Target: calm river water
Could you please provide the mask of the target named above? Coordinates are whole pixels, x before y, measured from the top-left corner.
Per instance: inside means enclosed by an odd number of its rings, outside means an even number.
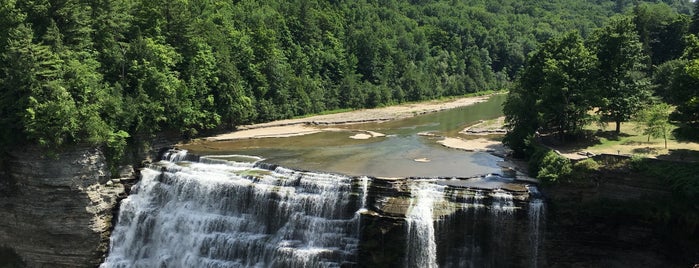
[[[340,126],[345,131],[333,131],[294,137],[253,139],[204,143],[184,146],[192,153],[202,155],[226,155],[231,154],[252,155],[264,158],[268,162],[296,169],[338,173],[356,176],[365,175],[381,177],[471,177],[491,173],[499,173],[501,169],[498,164],[502,159],[485,152],[469,152],[444,147],[436,142],[442,138],[421,136],[417,133],[428,132],[441,136],[456,137],[460,130],[481,120],[487,120],[502,116],[502,104],[506,95],[495,95],[487,101],[469,106],[394,121]],[[388,136],[362,140],[349,139],[358,130],[365,130],[383,133]],[[428,159],[430,162],[418,162],[414,159]]]

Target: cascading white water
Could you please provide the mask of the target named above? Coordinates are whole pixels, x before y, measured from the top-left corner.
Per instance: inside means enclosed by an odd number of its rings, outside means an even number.
[[[359,256],[369,256],[362,241],[376,241],[376,225],[359,226],[364,222],[380,215],[381,207],[391,203],[405,206],[405,187],[387,188],[391,181],[378,181],[367,177],[353,178],[337,175],[298,171],[259,162],[261,158],[237,155],[192,157],[184,151],[173,151],[164,155],[164,161],[142,171],[142,180],[122,203],[117,225],[112,233],[110,253],[102,267],[318,267],[371,266],[371,260]],[[538,266],[540,235],[544,207],[540,199],[527,202],[521,194],[498,189],[490,190],[438,185],[438,180],[399,180],[396,185],[408,185],[411,198],[405,217],[405,235],[397,239],[407,241],[405,248],[399,247],[397,256],[404,256],[402,267],[429,267]],[[398,195],[387,194],[390,188],[398,190]],[[373,196],[368,198],[371,186]],[[387,240],[386,245],[396,244]],[[529,223],[520,224],[523,219]]]
[[[187,155],[188,151],[186,150],[169,150],[163,155],[163,159],[173,163],[177,162],[184,161]]]
[[[476,239],[476,234],[474,233],[469,236],[469,243],[470,245],[469,250],[470,254],[467,262],[459,264],[461,267],[476,268],[476,261],[482,253],[482,249]],[[486,195],[479,191],[474,193],[473,202],[473,216],[477,215],[478,210],[484,207],[482,202]],[[472,230],[476,230],[477,224],[477,220],[471,220],[471,226]]]
[[[516,207],[513,200],[513,195],[510,193],[500,189],[495,189],[489,194],[493,198],[493,202],[491,206],[493,210],[497,213],[511,214],[515,212]]]
[[[529,204],[529,212],[528,216],[529,220],[529,228],[531,256],[531,263],[530,267],[539,267],[539,248],[541,241],[541,224],[543,216],[544,208],[544,204],[543,200],[539,199],[533,199]]]
[[[362,189],[362,196],[360,210],[358,210],[358,213],[368,210],[366,208],[367,203],[366,205],[367,200],[369,183],[369,178],[365,176],[363,176],[360,178]]]
[[[352,178],[338,175],[299,172],[279,167],[273,170],[255,168],[255,164],[208,159],[205,163],[187,163],[177,164],[164,160],[157,166],[142,171],[142,179],[129,197],[122,201],[119,219],[111,238],[111,249],[108,257],[101,267],[338,267],[345,263],[354,261],[358,242],[358,220],[352,210],[360,207],[359,200],[352,198]],[[168,154],[166,159],[175,160],[185,159],[185,153]]]
[[[437,248],[435,236],[434,220],[434,205],[442,200],[444,196],[443,192],[445,187],[429,183],[416,183],[411,185],[411,198],[409,210],[406,216],[407,236],[407,242],[406,257],[404,267],[438,268],[437,259]]]

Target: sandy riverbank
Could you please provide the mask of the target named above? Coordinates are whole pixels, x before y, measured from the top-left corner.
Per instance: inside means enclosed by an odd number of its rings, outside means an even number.
[[[486,101],[491,96],[479,96],[462,98],[446,101],[431,101],[427,102],[406,104],[372,109],[365,109],[333,114],[313,116],[303,118],[282,120],[252,125],[240,126],[237,131],[206,138],[204,140],[213,141],[219,141],[256,138],[281,137],[287,137],[312,134],[322,131],[334,131],[338,129],[328,128],[334,125],[379,122],[407,118],[423,114],[436,112],[470,105]]]
[[[467,139],[446,137],[442,140],[437,142],[447,147],[469,151],[489,152],[499,156],[504,156],[506,153],[506,147],[501,143],[503,142],[483,138],[471,139]]]

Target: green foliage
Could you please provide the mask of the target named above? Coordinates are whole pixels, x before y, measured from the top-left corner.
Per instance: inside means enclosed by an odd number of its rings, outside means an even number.
[[[640,4],[635,7],[633,13],[633,21],[641,43],[646,54],[649,55],[648,64],[653,65],[658,65],[669,60],[675,59],[680,57],[684,49],[683,37],[687,33],[690,21],[689,16],[678,13],[671,7],[664,3],[659,3],[655,4]]]
[[[535,177],[538,173],[541,168],[541,164],[544,158],[551,150],[548,148],[539,145],[533,144],[529,147],[532,149],[530,155],[528,155],[529,159],[528,165],[528,169],[531,175]]]
[[[699,43],[696,39],[682,37],[686,31],[686,17],[678,14],[665,4],[635,6],[633,17],[621,16],[613,18],[603,27],[596,30],[584,45],[580,36],[573,33],[552,38],[531,55],[509,95],[503,109],[509,130],[503,142],[514,150],[516,156],[523,156],[528,146],[526,141],[539,134],[558,134],[562,141],[568,136],[580,133],[584,126],[593,121],[605,122],[612,121],[616,123],[616,133],[620,134],[620,125],[638,114],[635,119],[648,122],[647,132],[650,136],[667,137],[670,128],[667,120],[658,119],[668,112],[659,112],[670,106],[654,106],[646,111],[657,111],[651,115],[645,111],[639,112],[651,99],[652,88],[657,94],[673,101],[686,100],[687,93],[695,83],[691,77],[692,72],[691,64],[685,64],[683,60],[663,61],[679,57],[679,51],[684,47],[684,59],[689,54],[699,54],[693,52]],[[653,87],[648,77],[649,67],[656,63],[661,63],[655,70]],[[695,106],[678,106],[677,116],[685,109],[692,115]],[[685,124],[689,121],[687,117],[675,116]],[[590,111],[596,111],[598,116],[591,116]],[[677,68],[688,66],[683,72]],[[659,39],[668,40],[661,45]],[[648,52],[655,57],[647,57]]]
[[[602,120],[609,119],[616,123],[616,132],[620,134],[620,124],[629,120],[642,106],[650,96],[649,85],[645,72],[647,56],[644,52],[634,25],[630,18],[620,17],[612,20],[604,27],[600,29],[592,36],[590,43],[598,59],[594,80],[597,81],[599,113],[603,116]]]
[[[569,176],[573,170],[573,167],[569,159],[564,157],[549,149],[545,149],[541,148],[534,154],[530,160],[530,172],[535,175],[535,177],[545,184],[555,183]]]
[[[584,45],[581,37],[575,31],[562,36],[553,38],[542,45],[540,49],[533,54],[524,69],[516,87],[511,92],[512,96],[505,106],[509,124],[516,128],[525,125],[534,125],[546,130],[557,131],[563,138],[566,133],[575,133],[581,130],[589,118],[587,111],[592,107],[590,87],[590,73],[595,63],[595,59]],[[520,122],[511,115],[521,113],[527,113],[526,110],[532,110],[538,113],[535,119],[533,114],[529,114],[525,121],[536,121],[536,123],[528,122]]]
[[[560,33],[576,30],[586,37],[612,15],[613,2],[559,1],[544,3],[533,1],[326,1],[304,0],[280,1],[167,1],[159,0],[39,1],[11,0],[0,3],[0,150],[7,150],[24,143],[39,143],[50,149],[77,143],[106,144],[111,148],[119,148],[120,141],[149,138],[161,131],[174,131],[187,138],[209,130],[342,108],[361,108],[465,94],[506,87],[539,44]],[[575,68],[590,63],[578,36],[556,40],[569,50],[551,53],[570,56],[543,65],[551,80],[547,87],[548,92],[559,86],[570,88],[569,94],[548,94],[547,103],[558,104],[561,99],[575,100],[550,107],[549,115],[562,115],[546,118],[542,125],[573,129],[580,125],[580,96],[575,93],[583,82]],[[675,38],[675,19],[648,19],[649,31],[662,40]],[[510,117],[511,126],[522,126],[539,120],[536,113]],[[508,101],[511,111],[531,104],[526,92],[518,92],[518,97]],[[535,124],[521,131],[521,138],[527,137],[539,127]],[[630,8],[631,2],[618,4],[619,11]],[[663,22],[662,27],[652,28],[655,21]],[[681,9],[684,4],[673,4],[672,8]],[[125,139],[124,132],[134,138]]]
[[[112,172],[115,172],[116,167],[119,162],[123,157],[128,145],[128,141],[127,139],[131,136],[126,132],[121,130],[110,134],[106,141],[106,155],[111,165]]]
[[[571,165],[570,160],[557,154],[554,152],[548,152],[542,160],[539,170],[537,174],[537,178],[545,182],[555,182],[563,178],[571,173],[572,169]]]
[[[665,147],[667,150],[667,139],[672,129],[672,126],[669,121],[669,116],[672,111],[672,107],[665,103],[658,103],[650,106],[638,112],[635,116],[634,120],[638,122],[637,127],[640,127],[644,135],[648,135],[648,141],[651,137],[656,138],[663,138],[665,141]]]
[[[516,157],[523,157],[527,156],[526,151],[530,146],[532,140],[539,125],[537,118],[538,114],[536,110],[531,108],[535,105],[535,99],[530,97],[527,93],[512,89],[509,93],[503,105],[503,111],[505,115],[506,126],[509,130],[503,139],[503,143],[513,150]]]
[[[592,158],[588,158],[578,161],[573,164],[573,169],[574,173],[589,173],[597,171],[601,168],[600,164]]]
[[[568,176],[566,181],[569,183],[579,183],[584,184],[590,181],[594,181],[595,179],[599,177],[599,171],[602,167],[602,164],[599,163],[592,158],[588,158],[573,162],[572,166],[572,170]]]
[[[669,103],[676,105],[675,111],[670,115],[670,119],[678,124],[679,127],[674,134],[680,138],[689,139],[699,139],[699,91],[696,89],[699,88],[699,38],[692,34],[683,39],[686,45],[682,58],[673,62],[669,62],[665,68],[663,73],[659,72],[656,76],[660,76],[666,73],[668,74],[667,78],[662,80],[659,86],[661,95]]]
[[[695,35],[699,34],[699,2],[694,1],[694,4],[693,13],[691,21],[689,28],[689,33]]]

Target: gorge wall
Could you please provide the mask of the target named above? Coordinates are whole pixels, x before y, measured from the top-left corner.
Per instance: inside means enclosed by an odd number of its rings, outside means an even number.
[[[316,235],[318,228],[322,229],[323,241],[340,241],[343,251],[318,251],[319,256],[355,266],[390,267],[395,264],[439,263],[441,267],[490,267],[507,266],[530,267],[627,267],[631,266],[662,267],[685,267],[698,259],[697,245],[691,240],[671,236],[672,224],[658,225],[642,217],[629,217],[629,213],[620,213],[636,200],[667,198],[671,193],[662,182],[621,171],[616,173],[609,172],[572,184],[545,187],[548,207],[544,216],[542,203],[527,200],[528,191],[480,191],[425,181],[419,189],[402,180],[330,178],[349,190],[330,192],[344,193],[337,202],[350,204],[307,218],[312,231],[288,245],[288,252],[316,256],[310,252],[293,250],[308,236]],[[13,153],[0,167],[0,264],[20,264],[19,260],[28,267],[96,267],[104,259],[108,246],[113,214],[120,196],[124,196],[124,186],[117,180],[110,180],[103,153],[99,149],[84,147],[46,157],[37,147]],[[250,179],[259,184],[267,175],[281,173],[282,181],[287,181],[294,193],[307,192],[304,198],[315,198],[316,190],[325,187],[337,187],[330,184],[317,185],[317,175],[280,169],[272,165],[249,171],[234,169],[242,181]],[[273,203],[283,201],[276,184],[269,189],[272,198],[263,198],[248,186],[241,188],[251,201],[266,200]],[[405,245],[433,248],[436,254],[412,261],[414,247]],[[152,177],[162,185],[179,185],[173,180],[179,177],[159,178],[160,170],[156,170]],[[315,209],[306,202],[296,202],[290,195],[287,203],[298,205],[301,211]],[[191,167],[169,166],[167,174],[174,174]],[[420,240],[422,231],[435,234],[430,240]],[[417,205],[417,200],[434,208],[428,211]],[[309,186],[299,187],[307,176],[312,176]],[[261,220],[270,220],[268,214],[244,213],[259,216]],[[211,223],[220,224],[220,218],[210,217]],[[221,254],[234,256],[237,252],[217,252]],[[153,236],[152,230],[143,229],[149,236]],[[344,232],[335,233],[338,224]],[[325,245],[307,246],[323,249]],[[190,190],[176,193],[189,195]],[[300,217],[292,212],[287,217]],[[217,189],[228,193],[232,189]],[[192,215],[182,214],[184,220]],[[229,225],[211,225],[220,228]],[[307,241],[322,241],[314,238]]]
[[[667,180],[632,170],[626,165],[619,162],[630,160],[626,156],[600,155],[593,158],[599,163],[603,163],[603,168],[580,178],[571,179],[542,187],[548,203],[545,240],[543,246],[549,267],[691,267],[699,262],[699,240],[692,230],[688,230],[676,220],[676,211],[680,204],[688,201],[678,199],[673,192]],[[680,209],[682,214],[690,212]]]
[[[32,147],[13,152],[3,164],[0,174],[0,247],[14,254],[2,254],[18,256],[27,267],[95,267],[101,262],[108,247],[113,214],[119,196],[124,194],[124,186],[117,180],[111,180],[103,153],[100,149],[91,147],[77,148],[58,153],[54,156],[45,156],[42,150]],[[16,260],[0,260],[3,263],[20,263]]]

